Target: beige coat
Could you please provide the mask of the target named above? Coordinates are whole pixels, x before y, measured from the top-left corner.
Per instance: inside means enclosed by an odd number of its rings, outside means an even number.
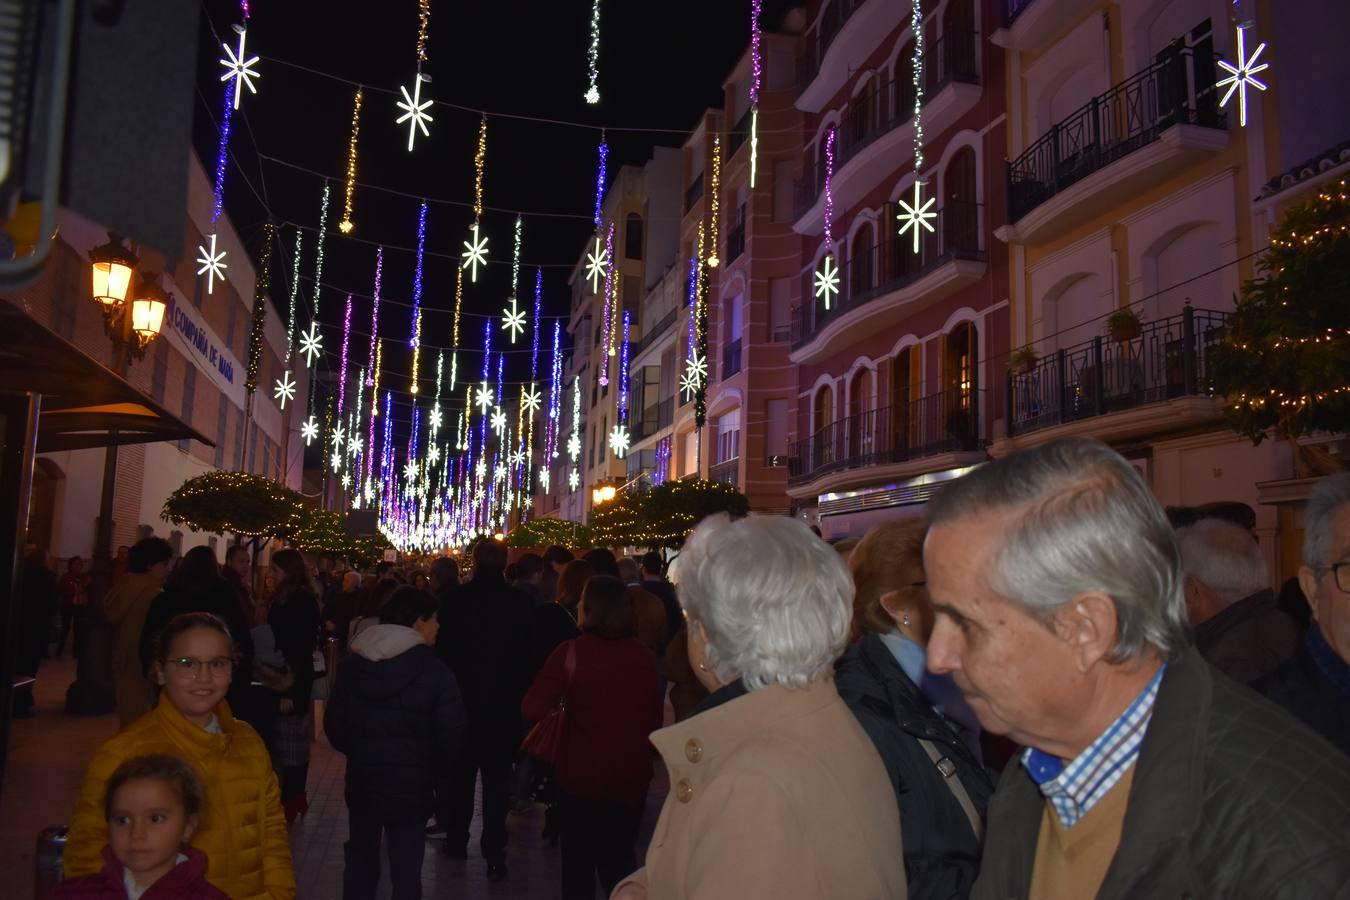
[[[778,900],[889,900],[906,896],[899,818],[886,771],[871,742],[838,695],[832,681],[826,680],[797,691],[774,685],[729,701],[651,735],[669,770],[671,786],[647,854],[645,867],[626,880],[645,887],[650,900],[717,900],[723,898]]]

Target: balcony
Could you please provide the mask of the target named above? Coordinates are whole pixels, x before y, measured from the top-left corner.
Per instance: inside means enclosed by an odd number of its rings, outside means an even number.
[[[723,350],[721,374],[722,380],[726,380],[740,372],[742,367],[742,339],[738,338],[726,346]]]
[[[835,472],[882,466],[945,453],[978,452],[986,445],[979,426],[979,411],[983,403],[984,390],[952,389],[912,401],[855,415],[831,424],[791,446],[788,453],[789,486],[801,486]]]
[[[1079,225],[1106,206],[1129,199],[1203,157],[1217,153],[1227,146],[1226,117],[1217,105],[1217,97],[1209,79],[1197,79],[1193,55],[1189,50],[1174,52],[1094,99],[1049,130],[1007,167],[1007,191],[1010,225],[998,230],[1000,238],[1015,243],[1045,240]]]
[[[728,145],[726,158],[728,162],[736,153],[740,147],[748,143],[750,135],[751,109],[747,108],[728,136]]]
[[[1081,22],[1085,14],[1095,5],[1093,0],[1002,0],[1003,26],[995,30],[990,39],[995,45],[1038,55],[1076,23]]]
[[[635,360],[662,337],[676,321],[680,310],[677,306],[664,316],[646,332],[640,340],[631,347],[630,359]]]
[[[709,481],[724,483],[739,489],[739,456],[710,466]]]
[[[808,299],[793,311],[791,360],[798,364],[815,362],[865,335],[891,325],[981,278],[985,272],[983,206],[953,203],[939,210],[934,232],[923,231],[918,255],[914,253],[911,235],[893,236],[849,259],[840,260],[841,288],[828,310],[815,295],[813,271],[804,275],[801,296]]]
[[[827,0],[814,26],[804,34],[796,61],[797,108],[805,112],[819,112],[841,86],[846,83],[851,74],[865,67],[868,57],[876,50],[881,39],[909,18],[909,7],[887,0]]]
[[[669,427],[673,423],[674,398],[668,398],[655,404],[650,405],[643,410],[641,416],[634,418],[631,424],[631,443],[635,445]]]
[[[704,190],[704,173],[700,172],[686,190],[685,205],[685,213],[692,211],[703,196]]]
[[[915,95],[911,76],[901,76],[855,98],[843,109],[836,140],[836,170],[832,185],[836,209],[846,209],[862,198],[872,184],[856,177],[873,158],[884,163],[888,177],[901,163],[900,157],[912,141],[912,118]],[[978,47],[973,27],[954,31],[931,43],[924,55],[924,120],[927,133],[938,134],[951,122],[975,105],[980,95],[977,59]],[[818,149],[816,160],[807,160],[803,168],[808,174],[794,186],[794,231],[808,234],[823,226],[823,149]]]
[[[1009,437],[1172,400],[1210,397],[1210,354],[1223,338],[1227,313],[1186,307],[1182,314],[1144,323],[1137,338],[1122,344],[1102,337],[1048,354],[1027,371],[1008,374],[1005,417]],[[1108,437],[1094,425],[1093,433]]]
[[[729,263],[734,261],[744,253],[746,242],[746,228],[744,222],[739,222],[727,233],[726,242],[726,250],[724,262]]]

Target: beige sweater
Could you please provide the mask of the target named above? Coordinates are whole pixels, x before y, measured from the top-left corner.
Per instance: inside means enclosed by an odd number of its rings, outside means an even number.
[[[1135,767],[1131,766],[1112,789],[1103,797],[1071,828],[1064,827],[1048,801],[1043,812],[1035,858],[1030,893],[1031,900],[1082,900],[1096,896],[1119,846]]]

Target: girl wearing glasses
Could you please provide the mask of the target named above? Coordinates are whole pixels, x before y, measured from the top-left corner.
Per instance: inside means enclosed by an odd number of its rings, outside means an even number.
[[[210,859],[207,881],[235,900],[290,900],[296,896],[291,856],[276,778],[264,743],[248,724],[235,720],[224,700],[234,670],[233,641],[226,625],[217,617],[203,612],[174,616],[161,633],[155,664],[155,678],[162,688],[158,705],[103,745],[91,763],[73,815],[64,858],[67,879],[97,872],[102,868],[101,849],[109,840],[103,802],[109,776],[128,758],[157,754],[177,756],[190,764],[203,785],[206,811],[190,843]]]

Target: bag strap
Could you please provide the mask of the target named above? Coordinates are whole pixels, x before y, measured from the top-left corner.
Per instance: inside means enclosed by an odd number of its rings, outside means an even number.
[[[983,823],[967,791],[959,777],[955,763],[949,758],[943,755],[932,741],[919,738],[919,742],[943,778],[945,783],[959,804],[969,821],[977,840],[983,841]]]

